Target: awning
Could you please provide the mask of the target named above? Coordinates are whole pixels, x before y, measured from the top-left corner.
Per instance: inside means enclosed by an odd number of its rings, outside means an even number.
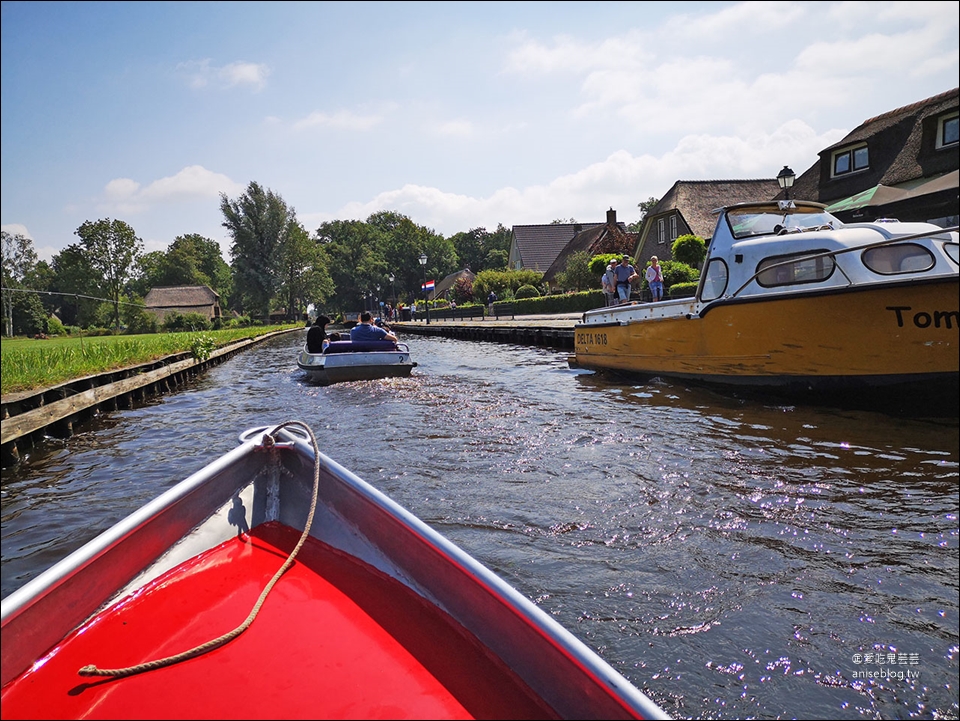
[[[915,198],[951,189],[956,190],[960,187],[960,170],[955,170],[940,176],[911,181],[901,184],[896,187],[908,191],[908,198]]]
[[[828,206],[825,211],[832,213],[852,210],[860,208],[880,206],[908,198],[910,192],[897,188],[879,184]]]
[[[876,217],[878,213],[890,213],[910,208],[935,207],[946,205],[948,210],[953,207],[949,204],[956,202],[960,177],[960,171],[956,170],[938,176],[917,179],[894,186],[887,186],[880,184],[827,206],[826,211],[838,215],[842,220],[863,218],[872,216]]]

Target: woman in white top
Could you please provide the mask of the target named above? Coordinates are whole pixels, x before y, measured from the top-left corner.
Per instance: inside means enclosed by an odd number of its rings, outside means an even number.
[[[651,264],[647,269],[645,275],[651,291],[653,301],[657,301],[662,300],[663,294],[663,284],[662,269],[659,264],[657,256],[651,256]]]

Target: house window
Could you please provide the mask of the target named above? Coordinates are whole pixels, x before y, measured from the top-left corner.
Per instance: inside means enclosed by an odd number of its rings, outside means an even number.
[[[670,236],[671,242],[677,238],[677,219],[675,215],[670,217]]]
[[[940,119],[938,128],[937,149],[958,145],[958,113],[955,112],[944,116]]]
[[[841,176],[853,172],[863,170],[869,167],[869,154],[866,144],[855,147],[847,148],[833,153],[832,177]]]
[[[658,244],[665,244],[666,234],[666,224],[664,219],[658,219]]]

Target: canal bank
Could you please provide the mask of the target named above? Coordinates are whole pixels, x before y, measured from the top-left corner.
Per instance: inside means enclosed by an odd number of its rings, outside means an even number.
[[[189,351],[173,354],[154,361],[77,379],[48,388],[9,394],[0,401],[0,456],[3,468],[16,464],[24,453],[47,435],[58,438],[70,438],[76,426],[100,413],[131,407],[150,398],[174,391],[200,373],[267,339],[303,329],[293,328],[244,339],[215,350],[204,360],[195,359]]]
[[[469,319],[431,318],[429,324],[424,317],[413,321],[391,322],[390,327],[399,333],[408,333],[416,335],[440,337],[462,340],[493,342],[574,350],[574,327],[582,317],[581,313],[529,315],[512,318],[473,318]]]

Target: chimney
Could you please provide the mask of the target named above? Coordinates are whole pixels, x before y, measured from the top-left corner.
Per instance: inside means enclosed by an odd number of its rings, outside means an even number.
[[[616,227],[617,222],[616,217],[616,212],[612,207],[606,212],[607,224],[610,228]]]

